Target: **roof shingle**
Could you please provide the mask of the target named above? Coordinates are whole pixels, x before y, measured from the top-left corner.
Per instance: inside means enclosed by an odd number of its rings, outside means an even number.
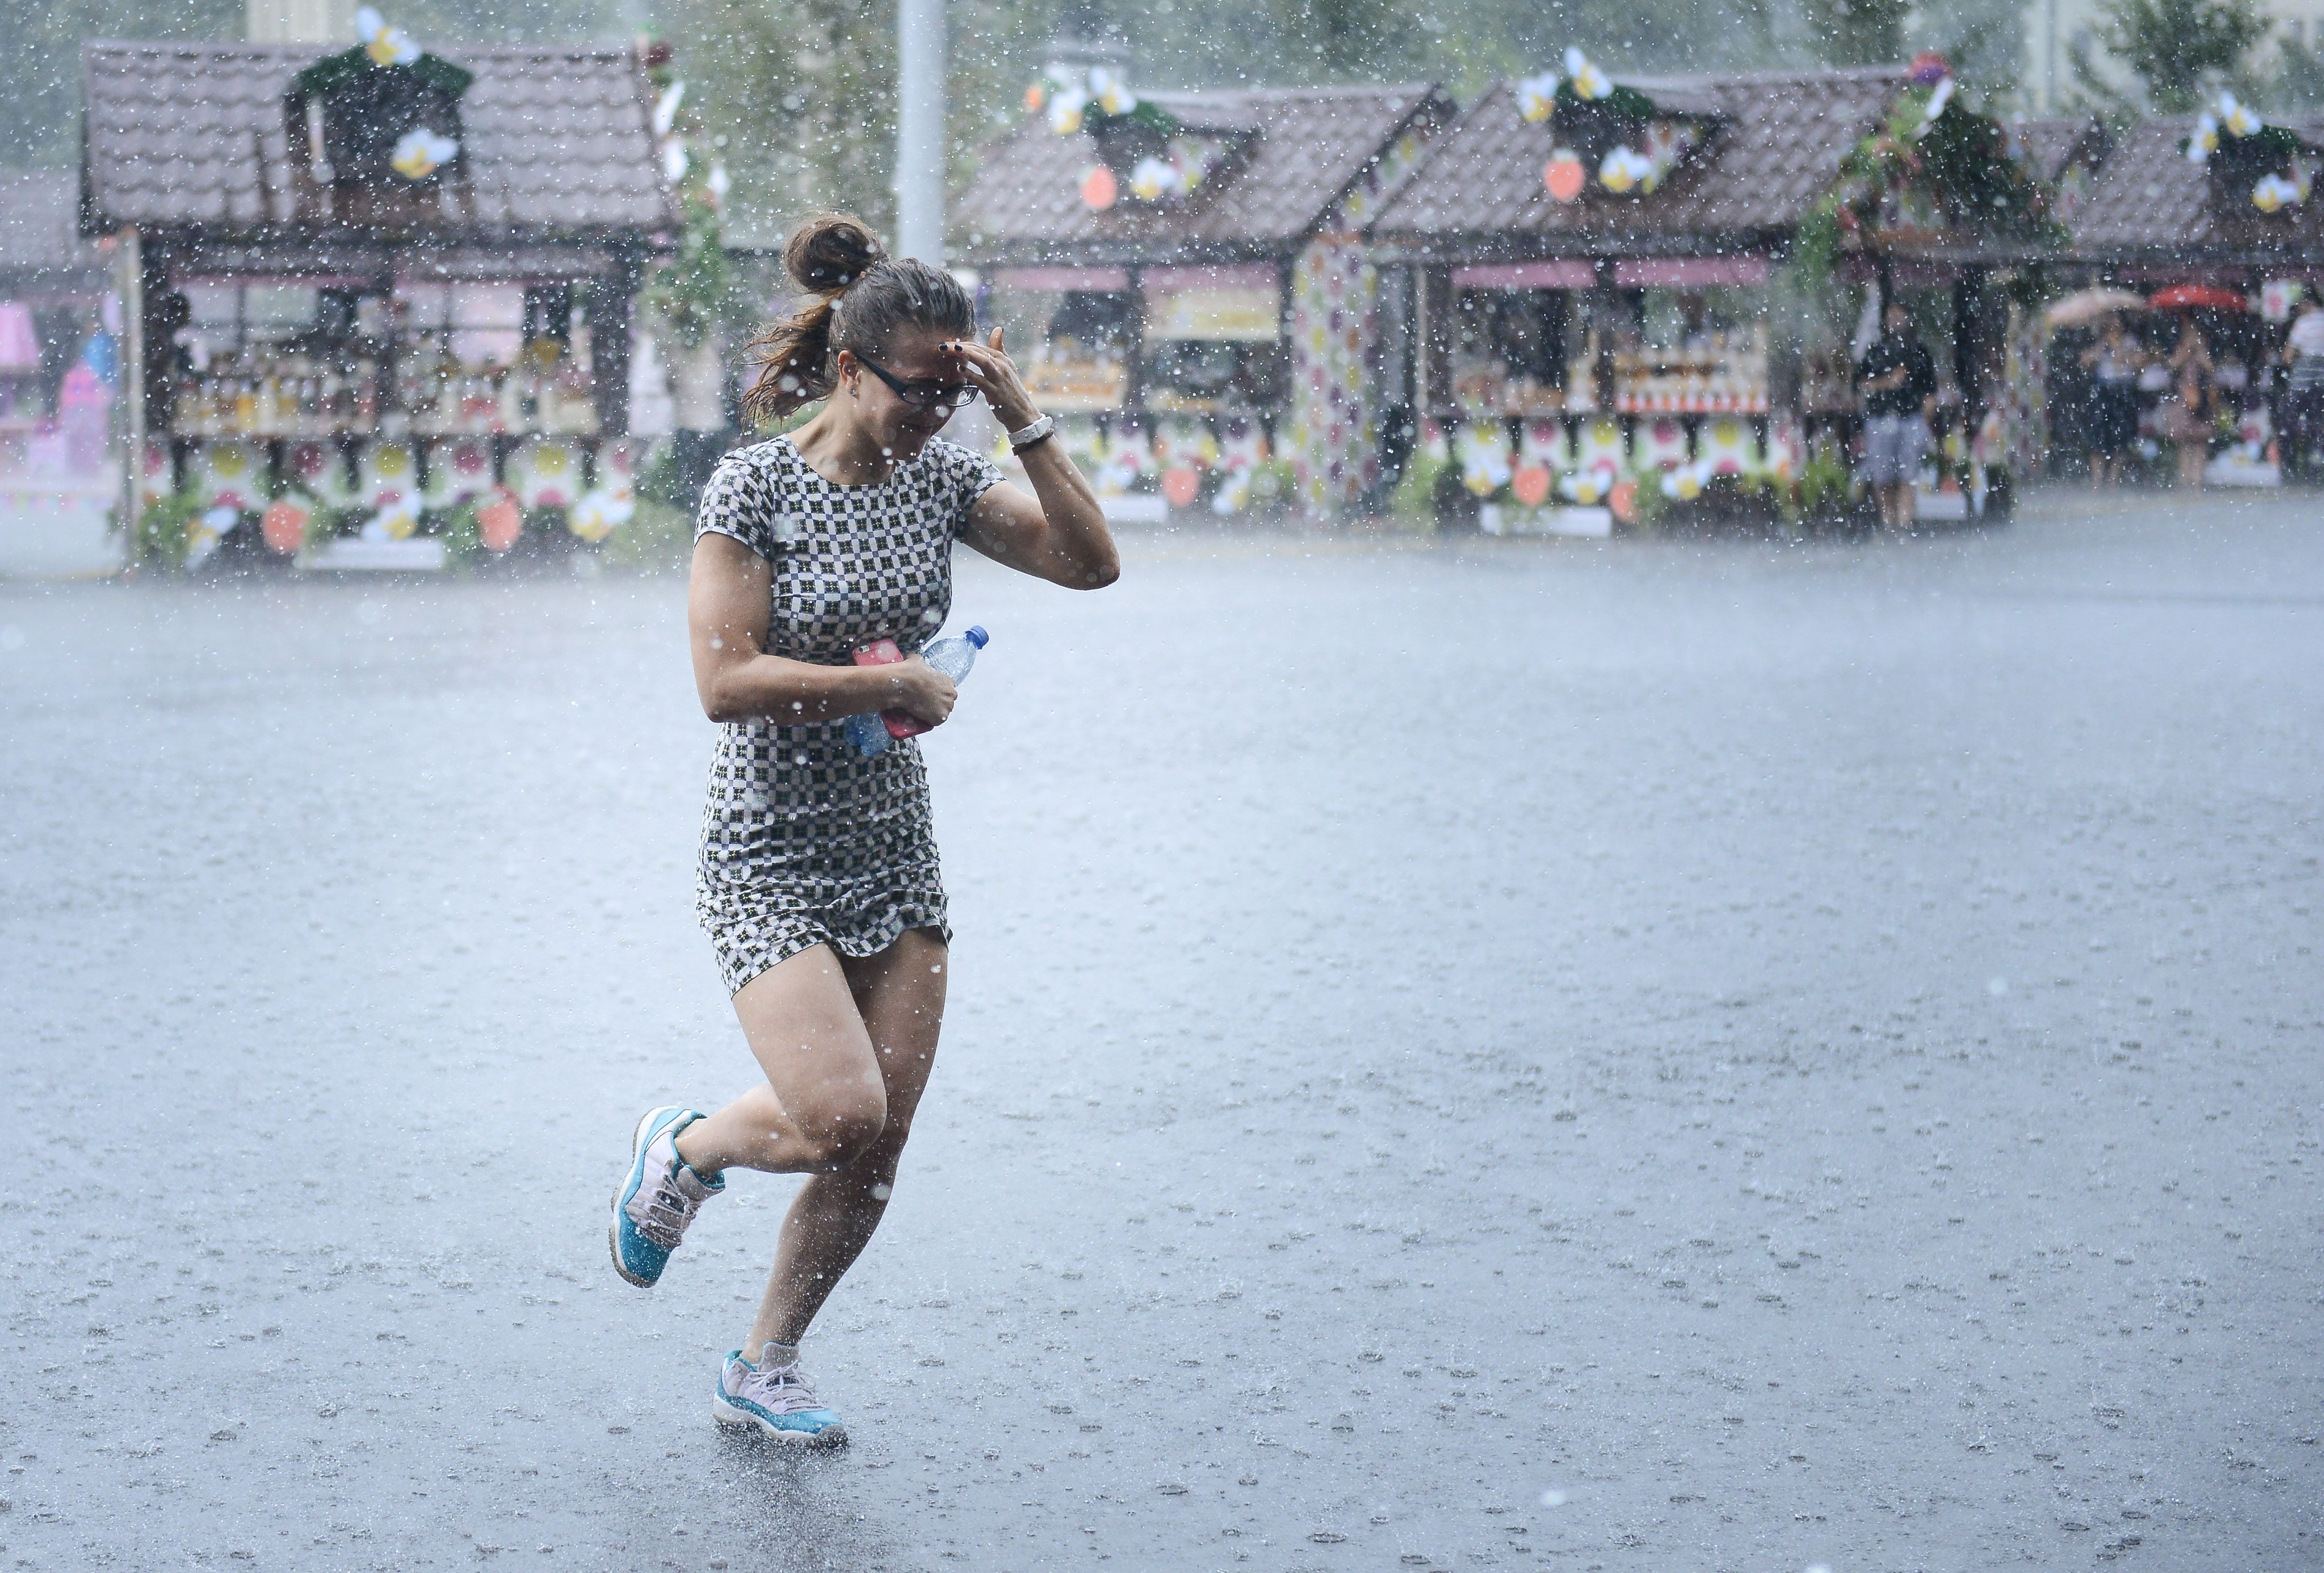
[[[2123,134],[2072,219],[2072,250],[2078,257],[2096,262],[2152,258],[2169,260],[2299,253],[2310,263],[2324,260],[2324,205],[2310,201],[2270,218],[2254,209],[2228,216],[2212,202],[2210,172],[2185,157],[2184,145],[2194,124],[2190,118],[2156,118],[2137,122]],[[2324,118],[2271,118],[2313,143],[2324,140]]]
[[[282,105],[294,76],[319,57],[313,46],[93,42],[83,46],[86,220],[94,232],[127,225],[199,225],[234,231],[289,225],[297,220]],[[649,88],[632,54],[618,49],[534,46],[490,48],[447,47],[438,52],[475,77],[461,105],[464,150],[476,227],[589,235],[661,227],[673,222],[650,133]]]
[[[1379,87],[1287,88],[1143,95],[1188,123],[1215,129],[1247,128],[1257,132],[1242,164],[1210,182],[1185,204],[1159,207],[1125,201],[1104,212],[1089,209],[1078,196],[1083,171],[1099,160],[1095,141],[1086,133],[1060,137],[1038,117],[1028,118],[987,152],[977,177],[956,206],[952,223],[962,261],[976,263],[1101,262],[1287,254],[1321,224],[1357,179],[1413,122],[1450,108],[1428,84]]]
[[[1545,189],[1542,172],[1554,144],[1552,125],[1524,121],[1507,83],[1494,87],[1443,134],[1372,227],[1382,242],[1440,255],[1563,253],[1594,256],[1699,246],[1707,236],[1748,246],[1794,226],[1831,184],[1846,154],[1878,124],[1906,78],[1901,67],[1624,80],[1667,108],[1711,113],[1719,125],[1707,150],[1680,167],[1658,191],[1643,197],[1617,197],[1591,188],[1579,201],[1561,205]]]

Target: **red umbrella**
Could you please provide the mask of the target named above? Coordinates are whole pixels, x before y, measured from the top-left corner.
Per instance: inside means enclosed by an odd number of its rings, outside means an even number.
[[[2237,311],[2249,309],[2244,296],[2236,291],[2217,285],[2186,282],[2165,288],[2150,297],[2149,304],[2155,309],[2206,308]]]

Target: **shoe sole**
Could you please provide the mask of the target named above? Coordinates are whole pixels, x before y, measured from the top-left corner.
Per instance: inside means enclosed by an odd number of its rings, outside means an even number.
[[[828,1427],[820,1432],[811,1433],[778,1427],[761,1417],[715,1398],[712,1407],[712,1419],[722,1430],[732,1432],[754,1431],[768,1438],[790,1445],[813,1449],[835,1449],[848,1445],[848,1436],[843,1425]]]
[[[613,1267],[620,1277],[633,1286],[647,1289],[654,1287],[658,1280],[642,1278],[633,1275],[623,1263],[621,1253],[619,1234],[624,1192],[629,1187],[626,1174],[613,1196],[608,1230],[609,1251]],[[675,1110],[679,1106],[661,1106],[649,1109],[641,1118],[633,1134],[632,1154],[632,1173],[648,1137],[648,1133],[657,1118]]]

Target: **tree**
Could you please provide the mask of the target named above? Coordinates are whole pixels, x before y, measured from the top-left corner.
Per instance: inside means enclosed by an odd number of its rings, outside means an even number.
[[[1905,23],[1912,7],[1911,0],[1809,0],[1808,13],[1812,32],[1812,46],[1825,63],[1840,66],[1899,64],[1906,58]]]
[[[2267,34],[2268,23],[2256,13],[2252,0],[2107,0],[2107,23],[2100,34],[2105,50],[2138,78],[2150,108],[2163,114],[2186,114],[2198,108],[2219,82],[2236,74],[2249,51]]]

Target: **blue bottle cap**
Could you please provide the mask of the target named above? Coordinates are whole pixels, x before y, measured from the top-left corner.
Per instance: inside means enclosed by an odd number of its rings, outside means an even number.
[[[989,636],[985,630],[980,626],[972,626],[965,630],[965,637],[976,649],[982,649],[989,642]]]

